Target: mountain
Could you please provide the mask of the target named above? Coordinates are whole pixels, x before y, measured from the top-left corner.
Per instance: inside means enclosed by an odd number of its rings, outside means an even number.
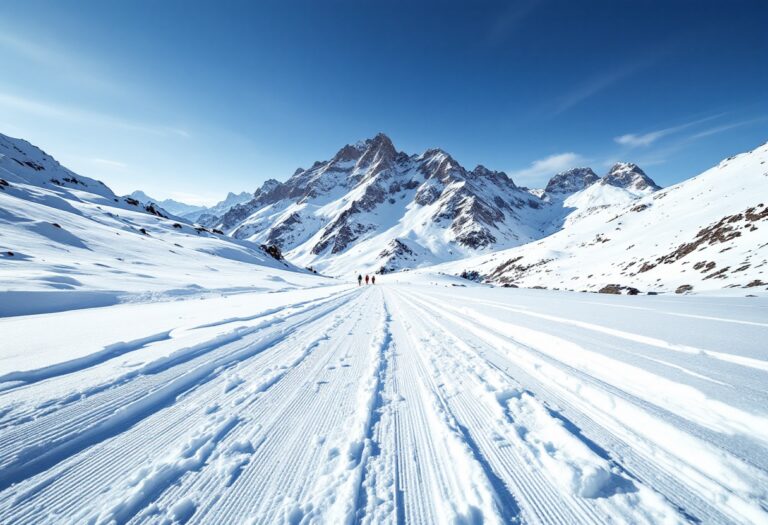
[[[129,196],[143,203],[155,203],[172,214],[181,217],[185,216],[192,213],[204,212],[207,208],[203,206],[198,206],[186,204],[172,199],[159,200],[151,197],[142,191],[138,190],[131,193]]]
[[[237,193],[229,192],[225,199],[210,207],[190,205],[172,199],[158,200],[151,197],[142,191],[138,190],[131,193],[131,197],[143,203],[155,203],[172,214],[201,224],[205,226],[210,226],[234,206],[248,201],[253,198],[253,194],[246,192]]]
[[[600,183],[604,185],[609,185],[627,190],[639,195],[642,195],[662,189],[636,165],[631,163],[615,163],[606,176],[601,179]]]
[[[172,297],[201,293],[206,290],[243,289],[276,289],[317,284],[318,279],[282,260],[277,260],[259,246],[247,241],[235,239],[180,219],[169,218],[167,212],[155,203],[145,204],[131,196],[119,197],[104,183],[75,173],[60,165],[54,158],[27,142],[0,134],[0,315],[33,313],[78,307],[100,306],[137,298]]]
[[[585,167],[580,168],[574,168],[557,174],[550,179],[544,190],[548,194],[571,194],[582,190],[598,181],[599,177],[595,174],[591,168]]]
[[[748,293],[768,290],[768,142],[751,151],[729,158],[698,176],[661,190],[634,164],[618,164],[599,182],[565,200],[566,206],[593,211],[577,220],[570,220],[579,213],[571,214],[561,230],[534,243],[438,267],[436,271],[449,273],[476,272],[480,279],[503,285],[591,291],[624,292],[634,288],[642,292],[689,292],[733,289]],[[624,204],[619,203],[626,193],[639,194],[640,198]]]
[[[442,149],[430,149],[420,154],[407,154],[396,149],[389,137],[379,134],[372,138],[344,146],[329,160],[316,162],[308,169],[298,169],[285,183],[272,179],[259,188],[249,202],[234,206],[214,225],[236,238],[277,245],[297,264],[316,267],[333,274],[342,274],[363,269],[384,273],[405,268],[411,268],[524,244],[541,238],[562,226],[565,217],[577,209],[563,207],[566,196],[590,187],[600,179],[587,167],[556,175],[544,191],[536,194],[518,186],[503,172],[491,170],[481,165],[469,171]],[[627,191],[619,195],[625,202],[637,198],[634,193]]]

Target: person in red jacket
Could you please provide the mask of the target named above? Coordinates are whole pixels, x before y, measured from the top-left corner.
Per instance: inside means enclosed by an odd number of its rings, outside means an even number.
[[[365,281],[367,286],[369,283],[369,277],[366,273],[365,277]]]

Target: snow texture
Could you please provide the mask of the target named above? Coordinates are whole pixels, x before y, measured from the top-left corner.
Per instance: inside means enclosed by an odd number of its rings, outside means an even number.
[[[72,173],[42,151],[21,140],[0,136],[0,523],[287,523],[768,524],[768,299],[765,295],[767,145],[733,158],[689,181],[660,191],[634,164],[618,164],[602,180],[585,168],[558,174],[547,191],[532,192],[481,166],[469,172],[439,149],[413,157],[397,152],[384,135],[346,147],[331,160],[297,172],[288,183],[269,181],[246,204],[235,205],[210,227],[192,224],[154,203],[118,196],[102,183]],[[346,279],[331,279],[299,267],[304,264],[347,273]],[[375,284],[359,286],[353,276],[385,267]],[[519,286],[582,289],[599,293],[513,288]],[[300,266],[279,258],[273,245],[278,243]]]

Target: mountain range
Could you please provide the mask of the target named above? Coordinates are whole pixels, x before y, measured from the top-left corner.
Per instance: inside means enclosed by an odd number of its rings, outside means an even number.
[[[304,269],[345,278],[362,273],[424,272],[425,276],[439,272],[500,285],[624,293],[744,289],[748,294],[768,290],[768,206],[768,144],[728,159],[696,177],[662,190],[637,164],[615,163],[602,178],[589,167],[576,167],[554,175],[541,190],[518,186],[507,174],[479,165],[469,170],[440,148],[413,155],[398,150],[385,134],[380,135],[343,147],[329,159],[295,171],[286,181],[268,180],[253,193],[232,194],[214,207],[193,210],[175,201],[156,201],[142,192],[120,197],[102,182],[72,172],[29,142],[0,135],[0,269],[9,271],[0,281],[10,289],[22,282],[36,290],[177,290],[189,287],[206,289],[253,285],[248,268],[257,264],[307,274]]]
[[[224,199],[211,207],[191,205],[172,199],[157,200],[140,190],[130,193],[131,197],[145,204],[154,203],[156,204],[171,214],[204,224],[224,214],[235,205],[249,201],[254,195],[247,192],[234,193],[230,191]]]
[[[542,191],[520,187],[504,172],[491,170],[479,164],[469,171],[442,149],[430,149],[420,154],[408,154],[397,150],[387,135],[379,134],[372,138],[344,146],[329,160],[315,162],[309,169],[298,169],[287,181],[267,180],[250,201],[233,207],[215,222],[215,226],[235,238],[277,245],[297,264],[314,267],[335,275],[358,271],[374,271],[383,273],[429,265],[529,243],[558,231],[575,215],[582,215],[597,207],[632,201],[660,189],[637,165],[626,163],[615,164],[602,179],[589,168],[577,168],[555,175]]]

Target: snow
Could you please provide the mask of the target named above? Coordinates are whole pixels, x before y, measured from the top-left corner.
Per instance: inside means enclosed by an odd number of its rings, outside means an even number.
[[[381,276],[374,287],[351,284],[109,306],[0,319],[4,343],[0,354],[0,522],[223,522],[606,523],[765,523],[768,480],[768,355],[762,343],[768,335],[767,298],[612,296],[488,287],[453,277],[409,272]]]
[[[622,196],[627,190],[603,184],[595,184],[565,199],[563,207],[575,209],[565,219],[563,228],[540,240],[518,247],[447,264],[426,271],[458,274],[465,270],[474,270],[494,282],[527,287],[539,286],[555,289],[597,291],[607,285],[615,284],[634,287],[643,292],[673,293],[681,286],[691,286],[693,293],[722,293],[734,295],[765,295],[768,290],[768,200],[768,143],[749,152],[729,158],[696,177],[628,202]]]
[[[430,150],[418,159],[438,170],[418,185],[407,184],[344,224],[369,230],[337,254],[330,248],[342,231],[327,227],[355,205],[363,207],[382,180],[414,180],[417,158],[399,155],[384,136],[342,149],[333,160],[293,175],[311,178],[324,192],[294,201],[282,198],[253,210],[250,202],[227,213],[246,213],[229,237],[114,193],[100,182],[77,176],[28,142],[0,137],[0,301],[0,523],[628,523],[768,523],[768,300],[764,285],[743,286],[764,276],[768,243],[764,194],[768,145],[731,159],[687,182],[656,192],[633,164],[615,166],[616,185],[597,183],[533,197],[501,174],[477,167],[470,178],[444,151]],[[475,231],[479,222],[441,222],[440,216],[462,217],[503,188],[543,204],[509,208],[492,231],[503,251],[458,245],[457,237]],[[258,244],[270,241],[272,224],[291,225],[282,235],[292,262],[272,258]],[[661,295],[598,295],[555,288],[595,290],[606,284],[632,285]],[[415,270],[377,276],[377,285],[358,286],[351,278],[384,265]],[[469,269],[497,285],[546,286],[548,290],[497,287],[456,276]],[[348,278],[331,279],[300,268],[314,263]],[[256,193],[255,201],[284,187],[273,180]],[[693,284],[694,295],[668,294],[681,284]],[[333,241],[317,254],[311,248],[325,240]]]
[[[0,173],[9,186],[0,185],[0,316],[33,314],[123,303],[258,290],[279,290],[328,284],[328,280],[312,275],[284,261],[276,261],[253,243],[232,239],[208,230],[197,229],[182,219],[155,215],[142,205],[116,196],[105,185],[70,172],[36,148],[24,142],[0,135],[0,148],[13,152],[0,157]],[[22,160],[33,164],[36,169],[20,164]]]

